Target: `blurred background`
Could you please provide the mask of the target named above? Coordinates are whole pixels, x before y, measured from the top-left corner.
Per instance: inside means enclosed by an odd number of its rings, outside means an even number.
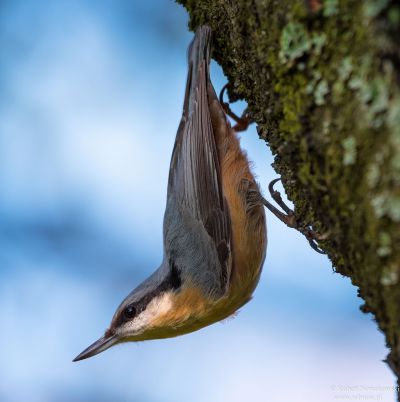
[[[387,353],[383,337],[370,316],[358,311],[362,302],[349,280],[333,272],[328,258],[313,251],[304,238],[267,213],[269,242],[264,272],[253,299],[235,318],[180,338],[117,346],[93,358],[75,364],[70,361],[104,332],[116,307],[126,294],[159,265],[162,255],[162,226],[170,155],[181,114],[186,76],[186,50],[192,35],[187,29],[187,13],[171,0],[154,0],[150,2],[71,0],[49,2],[42,0],[1,0],[0,11],[0,401],[52,402],[199,401],[327,401],[341,399],[370,399],[394,401],[394,377],[382,361]],[[270,166],[273,158],[265,143],[258,139],[254,126],[240,136],[264,191],[276,175]],[[219,66],[212,63],[212,77],[217,93],[226,81]]]

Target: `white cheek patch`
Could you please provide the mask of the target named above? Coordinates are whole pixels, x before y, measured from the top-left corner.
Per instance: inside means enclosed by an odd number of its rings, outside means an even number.
[[[127,336],[133,336],[144,331],[151,326],[153,320],[162,315],[166,314],[172,307],[172,297],[171,292],[166,292],[161,295],[153,299],[141,313],[132,320],[126,322],[123,326],[119,327],[117,331],[118,335]]]
[[[166,292],[162,294],[162,295],[155,298],[149,303],[145,311],[143,312],[148,312],[154,318],[160,315],[162,315],[168,312],[172,307],[172,296],[171,292]]]

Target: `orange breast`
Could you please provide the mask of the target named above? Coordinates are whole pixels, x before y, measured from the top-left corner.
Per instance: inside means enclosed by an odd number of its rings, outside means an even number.
[[[232,129],[227,121],[226,116],[210,82],[208,90],[209,107],[220,164],[223,193],[229,206],[232,229],[232,245],[233,263],[230,284],[230,292],[228,299],[232,303],[229,308],[234,310],[250,299],[258,281],[265,256],[267,239],[264,207],[257,196],[259,189],[250,168],[250,164],[245,153],[241,150],[239,141],[236,132]]]
[[[232,224],[232,234],[233,264],[231,282],[232,292],[240,291],[245,296],[250,297],[258,281],[265,255],[266,243],[266,227],[264,207],[258,198],[259,188],[250,169],[250,165],[245,153],[241,150],[239,141],[233,129],[230,128],[222,144],[220,155],[223,188],[223,192],[229,206]]]

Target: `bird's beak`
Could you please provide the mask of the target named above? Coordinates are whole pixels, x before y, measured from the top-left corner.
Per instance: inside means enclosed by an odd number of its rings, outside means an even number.
[[[92,344],[82,352],[79,355],[73,359],[73,362],[89,358],[104,351],[112,346],[117,343],[118,339],[116,335],[113,335],[109,336],[104,336],[102,337]]]

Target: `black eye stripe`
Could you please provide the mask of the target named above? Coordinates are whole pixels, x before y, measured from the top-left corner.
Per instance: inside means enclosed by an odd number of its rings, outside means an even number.
[[[128,305],[124,310],[124,314],[125,318],[130,319],[134,318],[136,314],[136,309],[134,305]]]
[[[172,288],[172,289],[176,290],[180,288],[182,284],[180,273],[175,263],[172,258],[171,258],[169,262],[170,267],[169,282],[169,283]]]
[[[170,270],[169,274],[155,289],[150,292],[146,294],[139,300],[128,305],[123,309],[116,322],[116,326],[122,325],[124,323],[131,320],[139,315],[156,296],[160,295],[164,292],[170,290],[178,290],[182,284],[182,280],[180,276],[180,272],[176,266],[173,260],[171,258],[170,263]]]

